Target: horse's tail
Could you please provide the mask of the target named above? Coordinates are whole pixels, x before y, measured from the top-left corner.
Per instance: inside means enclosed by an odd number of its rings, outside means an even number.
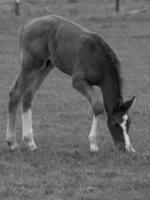
[[[20,29],[19,34],[19,41],[20,55],[20,60],[22,63],[22,37],[24,29],[24,26]]]
[[[19,34],[19,38],[20,42],[19,40],[20,44],[20,49],[22,45],[22,35],[24,30],[24,26],[20,29]]]

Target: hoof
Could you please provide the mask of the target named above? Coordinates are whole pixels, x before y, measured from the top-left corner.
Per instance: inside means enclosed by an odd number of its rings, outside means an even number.
[[[130,145],[126,147],[126,151],[136,153],[136,150],[131,146],[133,145]]]
[[[19,149],[19,147],[16,141],[15,142],[9,141],[7,141],[8,147],[9,145],[9,150],[12,151]]]
[[[98,145],[94,144],[91,144],[90,147],[90,152],[93,153],[97,153],[99,150]]]
[[[29,145],[28,143],[28,147],[30,151],[34,151],[37,150],[37,147],[35,143],[33,142],[32,141]]]
[[[34,151],[37,150],[37,147],[33,139],[26,137],[24,137],[23,140],[24,144],[27,146],[30,151]]]

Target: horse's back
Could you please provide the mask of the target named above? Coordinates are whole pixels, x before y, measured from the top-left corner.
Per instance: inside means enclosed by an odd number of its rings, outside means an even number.
[[[51,15],[53,16],[46,16],[34,19],[25,25],[21,35],[21,48],[24,53],[26,59],[30,56],[35,57],[42,60],[50,58],[54,66],[58,67],[61,71],[70,75],[77,71],[83,74],[85,79],[91,80],[91,82],[95,83],[99,82],[101,70],[99,66],[105,62],[105,58],[103,57],[103,53],[101,53],[101,48],[96,38],[94,33],[89,31],[83,27],[62,17]]]
[[[82,33],[87,31],[88,33],[88,30],[81,26],[62,17],[57,16],[53,15],[48,15],[50,16],[45,16],[34,19],[27,23],[23,28],[21,32],[21,44],[24,45],[27,43],[30,43],[36,40],[42,41],[40,40],[45,39],[47,39],[52,35],[59,32],[62,34],[62,38],[63,36],[64,38],[66,33],[68,37],[70,34],[70,38],[72,36],[79,35]]]
[[[62,41],[71,42],[67,44],[69,44],[76,41],[80,36],[81,35],[88,31],[88,30],[77,24],[66,19],[65,18],[53,15],[48,15],[50,16],[45,16],[34,19],[28,22],[22,29],[20,35],[20,42],[21,52],[30,53],[36,56],[41,57],[41,59],[44,59],[48,57],[50,52],[49,51],[49,46],[51,49],[51,43],[55,41],[60,43],[60,46]]]

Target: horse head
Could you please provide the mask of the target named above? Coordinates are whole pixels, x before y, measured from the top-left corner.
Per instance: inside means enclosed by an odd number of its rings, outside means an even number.
[[[113,109],[110,116],[108,116],[108,121],[107,121],[110,132],[114,141],[114,142],[119,150],[124,150],[122,151],[128,150],[126,151],[131,151],[135,152],[135,151],[130,142],[129,135],[128,135],[131,122],[130,116],[128,115],[128,111],[130,108],[135,98],[136,97],[134,97],[129,100],[116,105]]]

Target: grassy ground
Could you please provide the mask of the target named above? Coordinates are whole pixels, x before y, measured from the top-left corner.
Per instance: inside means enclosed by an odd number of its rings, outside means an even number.
[[[149,200],[150,194],[150,129],[149,131],[150,108],[149,104],[150,100],[150,61],[149,57],[150,47],[150,12],[149,14],[150,5],[149,1],[127,0],[122,3],[120,15],[114,12],[114,2],[108,4],[108,0],[88,0],[84,1],[78,0],[59,0],[54,1],[43,1],[43,3],[36,1],[27,1],[22,4],[21,9],[22,15],[18,18],[14,16],[12,12],[13,6],[9,4],[0,4],[0,123],[0,200],[94,200]],[[20,68],[18,56],[19,52],[18,31],[22,24],[34,17],[52,13],[59,14],[74,20],[88,28],[99,33],[114,49],[122,62],[122,75],[124,78],[124,98],[126,99],[136,94],[137,99],[136,103],[131,112],[132,123],[131,132],[131,140],[138,154],[124,154],[116,150],[109,133],[103,116],[99,128],[100,132],[99,143],[100,150],[98,154],[92,156],[89,152],[89,146],[87,138],[90,129],[91,121],[91,109],[86,100],[71,87],[71,79],[67,76],[55,69],[47,78],[38,94],[34,102],[33,111],[33,124],[35,139],[38,146],[37,152],[32,153],[27,150],[21,142],[21,116],[18,114],[18,124],[17,128],[18,140],[21,146],[21,152],[10,153],[7,148],[5,141],[7,111],[8,91]],[[148,10],[140,13],[128,14],[131,9],[144,9]]]

